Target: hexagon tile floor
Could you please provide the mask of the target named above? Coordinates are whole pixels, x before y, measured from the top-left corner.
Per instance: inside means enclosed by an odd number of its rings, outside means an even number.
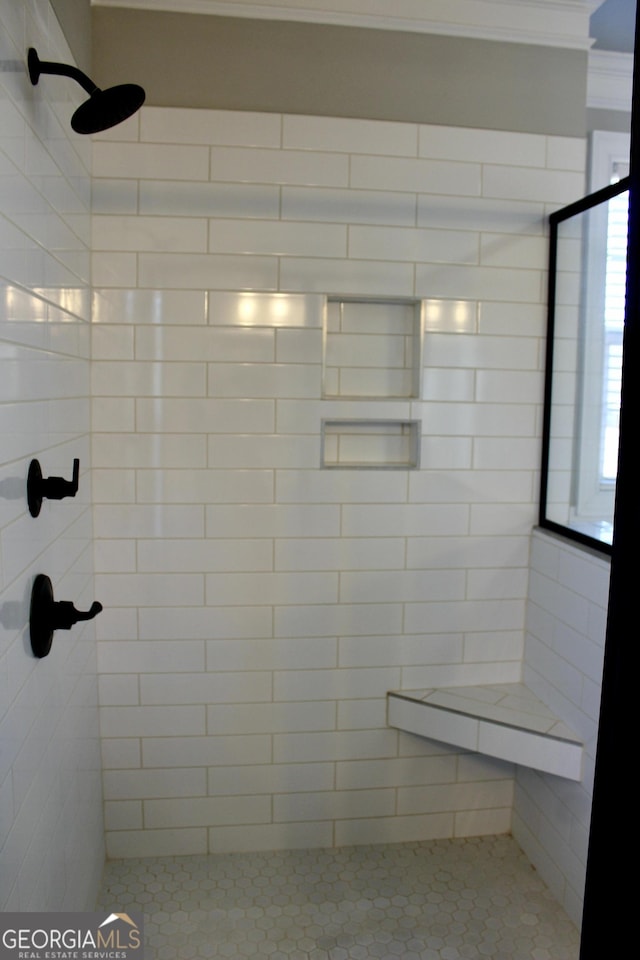
[[[98,909],[113,911],[143,911],[145,923],[145,960],[195,960],[219,957],[232,958],[263,957],[275,960],[393,960],[577,960],[579,949],[579,933],[511,837],[501,836],[373,846],[112,861],[107,864]]]

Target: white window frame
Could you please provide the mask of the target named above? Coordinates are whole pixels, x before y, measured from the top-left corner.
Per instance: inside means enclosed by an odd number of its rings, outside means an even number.
[[[581,422],[577,426],[577,438],[574,502],[575,519],[580,522],[607,520],[613,516],[615,492],[615,482],[601,482],[600,458],[604,404],[605,350],[604,304],[607,248],[606,250],[608,204],[595,209],[590,214],[588,250],[584,253],[589,266],[585,280],[585,321],[582,378],[577,399]],[[629,163],[630,134],[595,130],[591,136],[590,187],[592,193],[610,184],[616,165]]]

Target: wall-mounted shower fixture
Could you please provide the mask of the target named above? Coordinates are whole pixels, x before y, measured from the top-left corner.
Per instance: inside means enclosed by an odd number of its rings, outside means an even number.
[[[70,601],[54,601],[53,587],[50,578],[42,573],[35,578],[32,588],[30,610],[30,635],[32,651],[35,657],[42,658],[48,655],[51,648],[54,631],[60,629],[69,630],[76,622],[91,620],[104,609],[99,602],[94,602],[87,612],[78,611]]]
[[[59,500],[68,497],[74,497],[78,491],[79,481],[79,459],[74,459],[72,480],[68,481],[60,477],[43,478],[42,472],[38,459],[33,459],[30,464],[27,481],[27,495],[29,511],[33,518],[39,515],[43,498]]]
[[[90,99],[86,101],[76,110],[71,119],[71,126],[74,131],[81,134],[89,134],[96,133],[114,126],[132,116],[142,105],[145,99],[145,90],[136,84],[123,84],[102,90],[85,74],[76,66],[48,61],[41,61],[35,49],[30,47],[27,61],[29,76],[33,85],[37,84],[41,74],[50,74],[70,77],[80,84],[86,92],[90,94]]]

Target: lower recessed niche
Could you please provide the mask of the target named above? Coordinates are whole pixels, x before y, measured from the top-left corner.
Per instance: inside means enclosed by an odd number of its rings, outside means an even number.
[[[413,469],[419,467],[420,431],[420,420],[383,420],[355,419],[351,420],[323,420],[322,425],[321,467],[327,468],[396,469]]]

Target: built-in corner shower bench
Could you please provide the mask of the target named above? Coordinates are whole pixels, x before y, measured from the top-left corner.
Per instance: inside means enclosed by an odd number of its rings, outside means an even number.
[[[582,775],[583,743],[526,685],[519,683],[451,687],[430,689],[389,691],[387,695],[387,720],[389,726],[415,734],[580,782]]]

